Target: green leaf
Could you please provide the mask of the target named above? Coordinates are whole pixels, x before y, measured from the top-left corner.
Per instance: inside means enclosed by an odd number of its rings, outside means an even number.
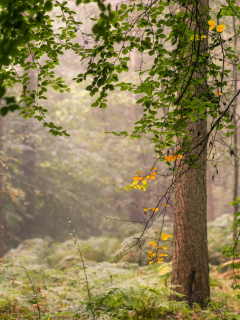
[[[1,110],[1,114],[2,116],[6,116],[9,110],[7,107],[2,107]]]
[[[127,5],[125,4],[121,4],[121,9],[126,10],[127,9]]]
[[[198,120],[198,117],[195,115],[191,117],[191,121],[194,122]]]
[[[6,91],[5,87],[0,86],[0,97],[1,99],[4,95]]]
[[[53,6],[52,3],[52,1],[48,0],[47,0],[44,6],[44,10],[47,11],[51,11]]]

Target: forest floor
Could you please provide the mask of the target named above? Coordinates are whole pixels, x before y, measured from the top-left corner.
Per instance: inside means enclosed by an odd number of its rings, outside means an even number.
[[[173,289],[170,284],[171,278],[171,255],[161,264],[148,264],[148,260],[143,257],[140,266],[132,261],[138,261],[139,252],[136,250],[124,256],[116,258],[116,253],[120,252],[124,241],[115,238],[101,237],[97,238],[93,237],[79,242],[85,261],[85,275],[83,266],[77,250],[71,240],[55,246],[49,239],[33,239],[24,241],[15,249],[10,250],[3,258],[0,265],[0,319],[95,319],[145,319],[228,319],[235,320],[240,319],[240,304],[237,298],[240,292],[230,288],[232,271],[229,267],[230,262],[217,251],[215,241],[224,242],[226,237],[227,225],[218,220],[209,230],[211,302],[207,310],[200,310],[196,305],[192,309],[183,302],[169,301],[169,297]],[[147,251],[149,246],[147,241],[144,245]],[[223,240],[219,241],[220,236]]]

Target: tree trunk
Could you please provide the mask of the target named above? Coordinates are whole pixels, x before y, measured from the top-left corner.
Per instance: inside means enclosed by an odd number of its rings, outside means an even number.
[[[2,197],[2,188],[3,172],[3,168],[0,162],[0,258],[2,257],[4,253],[3,240],[3,218]],[[3,132],[2,127],[2,115],[0,115],[0,152],[4,151],[3,150],[3,146],[2,135]],[[1,104],[0,106],[1,108]]]
[[[237,117],[237,113],[238,97],[236,97],[235,102],[233,116],[233,123],[235,126],[235,134],[233,138],[234,148],[234,183],[233,200],[235,201],[238,196],[239,198],[238,190],[239,184],[238,179],[239,181],[239,174],[238,153],[238,138]],[[236,53],[237,45],[237,38],[236,21],[235,17],[233,17],[233,22],[234,36],[234,47]],[[234,80],[234,92],[237,92],[238,87],[237,84],[237,70],[236,65],[233,66]],[[235,221],[238,219],[234,216],[238,211],[238,206],[233,206],[233,220]],[[237,229],[233,229],[233,238],[236,239],[237,237]]]
[[[211,173],[210,168],[207,168],[207,221],[211,221],[215,219],[214,208],[214,202],[212,186],[213,180],[212,182],[212,177]]]
[[[184,295],[180,300],[186,300],[192,307],[195,302],[202,308],[206,307],[208,303],[210,295],[209,276],[208,250],[207,245],[207,187],[206,183],[207,167],[206,163],[207,157],[207,145],[198,145],[207,132],[207,120],[200,119],[195,122],[190,122],[186,129],[191,135],[192,142],[191,147],[196,149],[190,153],[199,155],[198,159],[196,163],[202,166],[196,169],[189,169],[186,163],[181,160],[177,160],[177,166],[181,166],[182,172],[188,169],[184,176],[179,175],[175,185],[175,209],[173,238],[172,285],[176,286],[173,291]],[[204,16],[198,16],[198,22],[201,28],[192,23],[189,27],[199,33],[204,34],[203,23]],[[204,0],[198,1],[198,12],[201,12],[204,5],[208,9],[208,1]],[[203,39],[200,44],[200,50],[205,50],[207,47],[207,39]],[[202,89],[196,87],[195,91],[199,99],[202,95]],[[198,78],[202,77],[203,70],[194,73],[194,77]],[[189,8],[189,12],[196,12],[196,8],[194,5]],[[180,138],[178,148],[182,149],[183,142]],[[178,295],[173,295],[172,299],[179,299]],[[192,57],[198,58],[195,50]],[[196,41],[196,50],[197,46],[198,41]]]
[[[26,186],[25,191],[25,198],[27,205],[26,212],[27,210],[27,216],[24,217],[21,231],[22,239],[32,238],[34,236],[35,222],[35,194],[34,190],[35,182],[35,144],[34,139],[31,134],[30,124],[26,123],[22,128],[23,138],[23,143],[24,147],[22,157],[22,167],[25,179]],[[34,90],[35,86],[34,73],[32,69],[29,70],[29,75],[31,79],[27,89],[30,90]]]

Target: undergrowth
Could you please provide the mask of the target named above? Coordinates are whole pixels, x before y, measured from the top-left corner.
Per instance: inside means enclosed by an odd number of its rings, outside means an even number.
[[[73,244],[71,240],[63,244],[53,245],[50,240],[36,239],[28,240],[6,254],[0,266],[0,319],[107,319],[127,319],[131,320],[140,319],[226,319],[236,320],[240,318],[240,307],[236,295],[238,290],[234,291],[229,288],[230,283],[229,279],[232,271],[228,269],[228,261],[223,256],[219,258],[215,255],[210,266],[211,288],[211,301],[207,310],[200,310],[196,304],[192,309],[186,303],[178,301],[170,301],[169,297],[173,289],[171,285],[171,262],[166,260],[163,264],[147,265],[147,260],[143,259],[140,265],[126,261],[126,257],[116,256],[116,252],[120,252],[123,245],[127,240],[116,238],[100,237],[78,242],[85,259],[84,266]],[[225,234],[228,227],[226,216],[209,225],[209,248],[218,253],[216,246],[216,237],[224,236],[222,242],[228,242],[228,238]],[[138,251],[132,253],[131,260],[133,256],[137,262]],[[86,280],[91,294],[89,299]],[[214,264],[218,259],[222,259],[220,263]],[[87,275],[87,281],[84,273],[84,268]],[[148,247],[148,241],[143,245]],[[172,224],[168,224],[169,231]]]

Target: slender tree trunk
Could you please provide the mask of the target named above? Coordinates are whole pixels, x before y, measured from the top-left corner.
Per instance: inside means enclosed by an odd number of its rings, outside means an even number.
[[[173,290],[184,295],[181,299],[186,301],[191,305],[197,303],[201,308],[205,308],[208,302],[210,294],[208,253],[207,242],[207,187],[206,183],[207,167],[206,163],[207,157],[207,150],[206,145],[198,145],[207,132],[207,120],[200,119],[195,122],[190,122],[186,130],[191,133],[191,138],[192,142],[191,147],[196,149],[191,153],[199,155],[197,162],[201,167],[194,169],[189,169],[184,176],[179,176],[175,185],[175,208],[173,240],[172,285],[177,286]],[[194,23],[188,26],[192,29],[196,29],[197,33],[204,34],[203,23],[204,22],[202,16],[197,18],[201,28],[200,30]],[[203,6],[208,7],[208,0],[200,0],[198,3],[198,12],[200,12]],[[184,171],[188,169],[187,164],[178,159],[177,164]],[[202,50],[207,48],[207,38],[201,41],[200,46]],[[204,73],[204,69],[193,75],[197,78],[201,78]],[[202,91],[196,87],[196,95],[201,98]],[[189,12],[193,12],[196,8],[194,5],[189,8]],[[180,139],[178,148],[181,149],[183,141]],[[171,299],[180,299],[174,294]],[[195,57],[197,60],[197,54],[194,52]]]
[[[3,204],[2,197],[2,190],[3,172],[3,168],[0,162],[0,258],[2,257],[4,253],[3,240],[3,213],[2,202]],[[3,132],[2,127],[2,115],[0,115],[0,152],[4,151],[3,150],[3,146],[2,135]],[[1,104],[0,106],[1,108]]]
[[[237,120],[237,116],[238,96],[235,101],[235,103],[233,115],[233,123],[235,126],[235,134],[233,138],[234,140],[234,183],[233,200],[235,200],[239,196],[238,192],[239,182],[239,174],[238,153],[238,135]],[[234,47],[236,53],[237,45],[237,38],[236,21],[235,17],[233,17],[233,22],[234,36]],[[237,69],[235,65],[233,66],[234,80],[234,92],[237,92],[238,87],[237,84]],[[238,219],[234,216],[238,212],[238,208],[237,206],[233,206],[233,220],[235,221]],[[237,238],[237,229],[233,229],[233,238]]]
[[[21,233],[22,235],[22,239],[32,238],[34,236],[35,222],[35,194],[34,190],[35,182],[35,145],[34,138],[32,137],[30,125],[27,122],[22,129],[23,139],[23,143],[24,147],[22,157],[22,167],[24,174],[26,185],[25,198],[27,205],[26,212],[27,210],[27,216],[24,217],[22,227]],[[29,75],[31,79],[28,86],[28,90],[34,90],[35,88],[34,73],[32,69],[29,70]]]
[[[214,203],[212,183],[213,183],[210,168],[207,168],[207,221],[211,221],[215,219],[214,208]]]

